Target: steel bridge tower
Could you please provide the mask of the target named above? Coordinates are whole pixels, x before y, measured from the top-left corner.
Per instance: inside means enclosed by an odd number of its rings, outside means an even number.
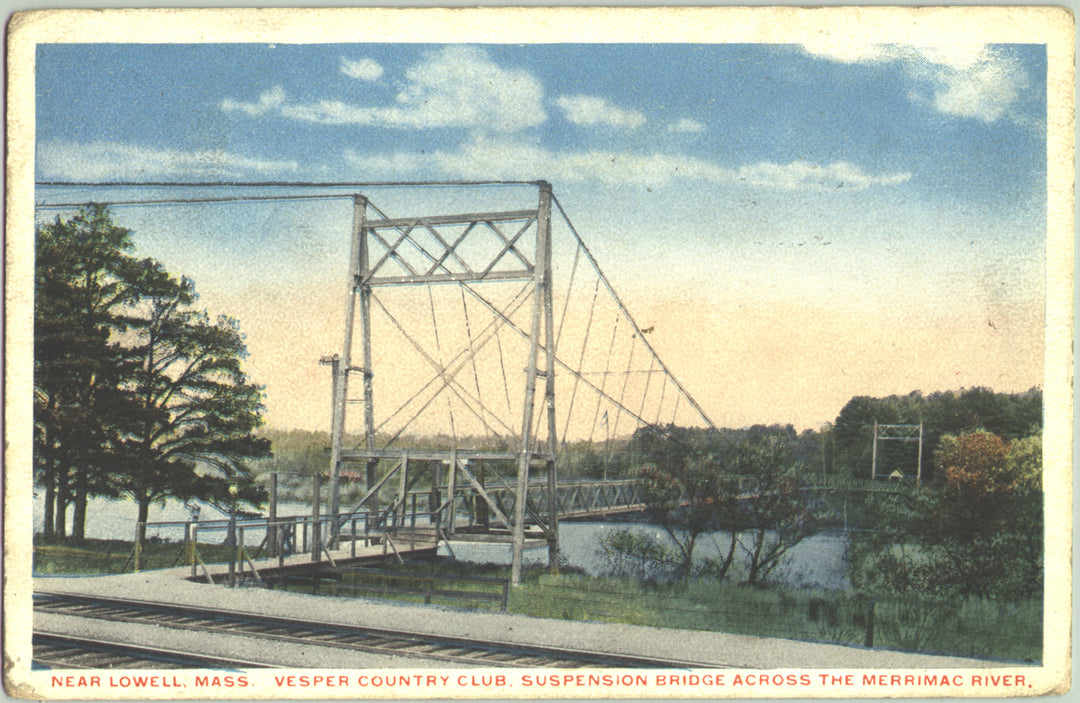
[[[387,219],[368,219],[369,201],[364,195],[353,195],[353,217],[342,353],[323,361],[332,365],[333,385],[332,444],[330,462],[330,515],[334,517],[328,542],[336,544],[341,523],[340,494],[342,464],[349,462],[365,464],[366,494],[351,514],[376,498],[378,490],[396,473],[399,477],[398,499],[386,512],[401,506],[418,476],[410,471],[410,460],[431,470],[432,486],[439,485],[438,467],[445,466],[449,495],[437,513],[448,512],[452,533],[455,489],[460,475],[487,504],[486,508],[509,532],[512,545],[512,584],[519,584],[526,538],[527,504],[530,471],[542,469],[546,472],[547,516],[529,510],[528,518],[539,527],[548,544],[550,564],[558,565],[558,519],[556,493],[555,339],[551,263],[551,225],[552,191],[550,183],[539,181],[536,209]],[[376,449],[372,356],[372,293],[375,288],[413,285],[466,284],[493,281],[524,281],[531,290],[532,305],[520,439],[516,452],[402,449],[393,451]],[[486,463],[516,464],[513,516],[506,516],[485,489],[483,468]],[[363,382],[364,447],[347,450],[344,443],[350,377],[359,373]],[[459,254],[463,243],[478,232],[494,233],[502,243],[481,266]],[[536,447],[537,412],[546,412],[546,443]],[[402,255],[405,245],[422,252],[427,268],[419,267]],[[463,226],[463,231],[453,240],[439,235],[440,226]],[[352,356],[355,328],[359,325],[361,357],[356,365]],[[379,460],[397,461],[395,468],[380,478],[377,474]],[[543,380],[543,409],[537,410],[537,386]],[[525,245],[531,230],[535,241],[531,253]]]

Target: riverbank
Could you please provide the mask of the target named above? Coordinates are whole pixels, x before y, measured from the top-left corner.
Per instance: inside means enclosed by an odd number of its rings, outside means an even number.
[[[504,642],[580,649],[698,661],[707,666],[764,669],[829,668],[880,669],[974,668],[993,666],[990,662],[967,658],[910,653],[794,641],[785,639],[614,623],[568,621],[516,613],[481,612],[437,606],[403,605],[372,599],[331,599],[298,593],[197,584],[186,580],[187,569],[169,569],[160,571],[86,578],[34,578],[34,592],[55,592],[130,598],[135,594],[153,594],[154,601],[319,621],[330,619],[339,624],[402,629],[439,635],[496,639]],[[347,658],[329,652],[293,651],[273,646],[264,655],[286,666],[309,668],[368,668],[387,664],[375,664],[354,653]],[[158,626],[152,636],[160,646],[167,646],[175,631]],[[395,666],[417,666],[417,661],[402,658]],[[209,652],[216,643],[207,642],[204,651]]]
[[[576,622],[604,622],[664,628],[755,635],[846,645],[868,645],[896,650],[940,652],[1003,661],[1030,663],[1041,659],[1041,610],[1036,600],[1005,608],[978,599],[946,603],[919,599],[871,601],[847,591],[790,587],[779,584],[757,587],[705,578],[669,583],[644,583],[631,579],[590,575],[578,569],[554,577],[546,566],[527,567],[521,588],[511,589],[507,608],[511,613]],[[86,541],[81,544],[42,544],[35,547],[35,574],[108,574],[132,567],[132,544],[119,541]],[[467,564],[444,557],[436,559],[381,567],[415,574],[508,577],[509,569],[503,564]],[[322,597],[340,596],[335,602],[361,600],[365,592],[356,575],[332,575],[306,586],[289,586],[290,591],[304,590]],[[147,543],[142,556],[143,569],[164,569],[189,563],[183,543]],[[200,560],[208,564],[227,562],[234,550],[221,544],[198,544]]]

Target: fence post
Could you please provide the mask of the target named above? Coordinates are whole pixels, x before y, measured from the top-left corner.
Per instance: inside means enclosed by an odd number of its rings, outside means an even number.
[[[190,546],[190,552],[191,574],[192,578],[197,577],[197,543],[198,523],[196,522],[190,524],[190,533],[191,537]]]
[[[229,553],[228,570],[228,585],[231,589],[236,586],[236,543],[235,540]]]
[[[279,542],[277,551],[278,563],[279,568],[284,566],[285,553],[284,544],[286,538],[292,533],[292,541],[295,546],[295,524],[293,521],[291,528],[283,524],[279,526],[277,534]]]
[[[866,623],[865,646],[873,648],[874,644],[875,612],[875,602],[872,598],[867,605],[866,616]]]
[[[192,536],[192,523],[190,522],[185,522],[184,529],[184,555],[187,563],[194,564],[194,554]]]
[[[141,570],[142,562],[142,553],[143,545],[142,538],[144,531],[145,523],[139,522],[136,525],[133,564],[133,572],[137,573]]]
[[[280,550],[279,533],[279,529],[277,525],[278,479],[278,473],[274,472],[271,476],[269,503],[267,542],[270,548],[270,552],[269,556],[276,556]]]
[[[446,519],[449,534],[454,534],[455,523],[456,485],[456,472],[457,464],[456,445],[451,451],[449,463],[447,481],[449,501],[448,506],[448,512]]]
[[[356,558],[356,546],[357,536],[356,523],[356,519],[354,516],[351,520],[350,532],[351,538],[351,544],[350,553],[352,558]]]
[[[313,477],[312,520],[311,561],[316,562],[321,560],[321,473],[317,471]]]
[[[510,583],[508,579],[504,579],[502,585],[502,612],[508,612],[509,590],[509,583]]]
[[[436,528],[441,527],[442,515],[439,509],[441,501],[441,497],[438,483],[439,471],[443,463],[439,461],[431,465],[432,484],[430,488],[428,499],[429,517],[429,525]]]
[[[242,583],[244,575],[244,527],[238,527],[238,537],[236,549],[236,557],[238,565],[238,583]]]

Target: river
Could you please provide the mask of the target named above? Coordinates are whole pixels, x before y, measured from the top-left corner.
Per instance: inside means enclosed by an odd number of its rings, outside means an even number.
[[[791,586],[843,590],[848,584],[843,556],[847,541],[843,531],[821,531],[796,545],[774,575],[774,579]],[[668,542],[669,538],[659,526],[641,522],[575,522],[560,523],[560,547],[564,562],[591,575],[602,575],[607,569],[606,560],[598,548],[603,535],[619,529],[627,529]],[[93,498],[88,507],[87,538],[131,540],[135,530],[137,507],[133,501]],[[455,542],[452,547],[456,560],[474,563],[509,563],[511,553],[509,544]],[[149,522],[185,522],[193,519],[193,510],[180,501],[170,500],[151,506]],[[719,554],[718,545],[726,544],[727,533],[712,533],[700,536],[695,553],[698,560]],[[183,527],[177,526],[149,527],[147,537],[172,541],[183,541]],[[310,515],[310,507],[300,503],[281,503],[278,508],[279,516]],[[34,497],[34,522],[36,533],[43,530],[44,503],[43,494],[36,490]],[[208,504],[199,504],[198,519],[203,521],[227,519],[227,514]],[[526,549],[525,563],[547,564],[547,547],[540,546]],[[262,539],[262,530],[252,530],[244,541],[256,544]],[[440,546],[439,554],[449,556],[446,546]],[[214,539],[208,535],[199,539]]]

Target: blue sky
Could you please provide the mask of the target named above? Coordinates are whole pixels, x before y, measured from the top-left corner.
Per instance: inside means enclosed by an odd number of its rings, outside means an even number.
[[[61,181],[544,179],[553,182],[556,195],[639,321],[658,325],[657,349],[720,425],[786,421],[812,428],[832,419],[849,397],[976,386],[1018,391],[1041,383],[1046,220],[1046,50],[1040,45],[934,46],[867,45],[839,51],[829,46],[744,44],[480,45],[369,44],[301,45],[149,45],[41,44],[37,56],[37,178]],[[326,372],[307,362],[340,346],[340,303],[348,229],[347,204],[329,203],[117,209],[117,220],[135,230],[139,250],[194,278],[207,305],[238,316],[248,332],[253,375],[266,385],[270,422],[284,426],[329,426]],[[160,191],[94,191],[40,188],[39,202],[160,195]],[[301,341],[280,339],[284,328],[297,319]],[[403,210],[420,201],[401,198]]]

